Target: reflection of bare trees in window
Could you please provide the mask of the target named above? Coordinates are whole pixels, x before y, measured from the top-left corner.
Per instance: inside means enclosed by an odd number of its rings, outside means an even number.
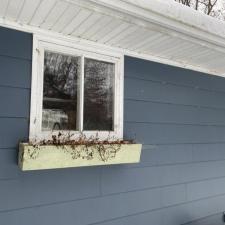
[[[64,99],[67,99],[76,98],[77,92],[77,79],[80,61],[78,57],[76,57],[60,54],[49,52],[45,52],[44,73],[44,96],[46,97],[50,97],[52,96]]]
[[[111,130],[114,128],[112,127],[113,121],[112,122],[113,115],[113,96],[114,64],[95,60],[91,59],[85,59],[84,92],[84,130]]]
[[[80,69],[80,58],[72,56],[55,53],[46,51],[44,58],[44,79],[43,102],[43,118],[42,125],[44,129],[51,130],[59,130],[63,129],[70,130],[75,130],[76,128],[77,99],[77,82],[78,76]]]
[[[43,102],[42,124],[43,130],[76,130],[77,111],[77,101],[78,79],[80,75],[81,58],[79,57],[67,55],[46,51],[44,57],[44,79]],[[114,64],[87,58],[85,58],[84,63],[84,117],[83,124],[84,130],[104,130],[108,131],[113,130],[113,100],[114,78],[115,69]]]

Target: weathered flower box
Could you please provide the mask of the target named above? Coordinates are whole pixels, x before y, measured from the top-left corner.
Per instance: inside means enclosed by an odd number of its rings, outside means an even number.
[[[52,169],[57,168],[80,167],[86,166],[105,165],[116,164],[135,163],[139,163],[140,159],[142,144],[121,144],[119,149],[115,155],[112,149],[113,145],[103,145],[106,150],[102,157],[95,145],[91,146],[81,145],[76,146],[76,147],[68,145],[60,146],[51,145],[47,145],[33,146],[25,143],[21,143],[19,147],[19,156],[18,160],[19,166],[23,171],[30,170]]]

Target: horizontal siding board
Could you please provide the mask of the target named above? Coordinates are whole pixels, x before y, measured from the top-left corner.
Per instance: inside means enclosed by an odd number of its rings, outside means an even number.
[[[190,201],[199,199],[203,199],[209,197],[218,195],[225,194],[225,178],[217,178],[219,179],[215,179],[197,182],[187,184],[187,199]]]
[[[221,213],[214,215],[203,218],[196,221],[193,221],[189,223],[184,224],[186,225],[224,225],[224,223],[222,218],[222,216],[223,218],[222,213]]]
[[[140,143],[145,144],[172,144],[177,143],[175,144],[190,143],[206,143],[225,142],[225,127],[221,126],[207,126],[195,125],[173,124],[160,124],[146,123],[126,122],[124,129],[124,137],[127,139],[132,139]]]
[[[203,107],[211,107],[225,109],[225,93],[209,92],[211,91],[202,90],[186,87],[176,86],[169,84],[165,84],[149,81],[137,79],[129,78],[125,78],[125,99],[141,100],[146,101],[152,101],[165,103],[169,103],[185,105],[189,105]]]
[[[189,164],[171,165],[137,168],[132,168],[126,169],[122,167],[113,167],[105,168],[102,176],[101,183],[101,188],[103,193],[106,194],[118,193],[123,192],[157,187],[161,187],[170,185],[174,185],[203,180],[217,178],[225,176],[225,165],[224,161],[211,162],[205,162]]]
[[[221,110],[209,108],[194,107],[190,106],[171,104],[158,103],[154,102],[150,102],[130,100],[126,100],[124,105],[125,113],[124,117],[125,121],[145,122],[162,123],[196,124],[215,125],[225,125],[225,110]],[[140,108],[142,110],[136,110]]]
[[[1,41],[0,42],[0,55],[2,55],[31,60],[32,46],[32,35],[27,33],[15,31],[15,30],[5,28],[1,27],[0,32]]]
[[[161,189],[161,208],[166,207],[168,207],[172,205],[175,205],[183,203],[187,201],[186,196],[186,188],[185,184],[181,184],[183,185],[169,186],[171,187],[165,187]]]
[[[19,141],[26,140],[28,139],[28,120],[23,118],[0,118],[0,125],[1,123],[0,130],[0,148],[17,148],[18,146]]]
[[[0,87],[0,102],[4,102],[4,107],[1,107],[0,110],[0,117],[19,117],[28,118],[29,116],[30,108],[29,110],[30,98],[30,90],[26,89],[13,88],[7,87]],[[15,105],[17,105],[17,107],[15,110]]]
[[[192,158],[193,145],[183,144],[178,144],[176,145],[161,145],[143,146],[143,148],[141,156],[141,161],[139,164],[135,164],[133,165],[137,167],[148,166],[163,165],[168,164],[172,164],[189,163],[193,161]]]
[[[128,216],[121,218],[119,218],[112,220],[99,223],[95,224],[98,225],[138,225],[136,224],[141,225],[161,225],[161,219],[162,221],[160,209],[155,211],[147,212],[138,214],[136,215]]]
[[[136,78],[161,82],[187,86],[194,87],[211,90],[225,92],[224,88],[225,84],[225,79],[218,76],[211,76],[207,74],[190,70],[177,67],[158,63],[140,59],[129,57],[125,57],[125,72],[126,70],[125,76],[130,77],[138,77]]]
[[[50,225],[48,224],[60,225],[65,223],[65,220],[67,225],[74,225],[75,222],[78,225],[85,225],[100,222],[105,220],[109,220],[117,217],[121,217],[130,215],[142,212],[146,210],[152,210],[160,207],[160,201],[158,200],[160,197],[160,190],[159,189],[155,190],[150,190],[130,193],[126,193],[121,195],[114,195],[105,197],[97,198],[65,203],[25,209],[17,210],[19,211],[4,212],[0,213],[0,222],[4,221],[5,224],[20,225],[24,224],[41,225]]]
[[[215,197],[209,198],[207,198],[203,200],[197,201],[193,203],[190,203],[188,206],[192,216],[191,215],[191,220],[188,221],[194,220],[215,214],[220,212],[222,213],[225,207],[225,195],[220,195]]]
[[[128,203],[126,209],[122,209],[118,203],[118,199],[114,197],[113,201],[109,204],[98,201],[98,205],[94,205],[96,199],[90,199],[88,204],[84,201],[80,202],[80,207],[76,211],[76,206],[77,202],[67,203],[42,207],[23,209],[15,211],[4,212],[0,214],[0,220],[4,221],[8,224],[19,225],[32,223],[34,225],[42,224],[44,225],[51,224],[60,225],[67,220],[67,225],[74,224],[74,220],[77,225],[98,224],[114,224],[112,223],[99,223],[103,221],[111,220],[115,218],[124,217],[134,214],[139,214],[142,207],[138,208],[135,206],[140,206],[139,203],[143,206],[147,200],[149,202],[149,195],[147,194],[141,203],[139,201],[132,205]],[[207,216],[221,212],[221,208],[225,207],[225,196],[223,195],[212,198],[181,204],[171,207],[167,207],[158,211],[161,215],[162,220],[155,220],[160,225],[179,225]],[[126,198],[119,198],[127,203],[134,201],[132,197],[126,194]],[[85,216],[81,216],[84,211],[89,213]],[[150,210],[148,206],[144,212],[148,213]],[[144,224],[149,224],[146,220]]]
[[[224,160],[225,158],[225,144],[223,143],[216,143],[214,144],[194,144],[193,147],[193,161],[197,162],[201,161],[218,160]]]
[[[99,225],[134,225],[139,224],[144,225],[148,224],[161,225],[179,225],[183,224],[188,225],[222,225],[222,214],[219,208],[215,207],[216,201],[220,207],[224,207],[224,202],[225,196],[218,196],[220,197],[211,198],[204,200],[197,201],[171,207],[149,212],[145,212],[141,214],[136,215],[123,218],[119,218],[114,220],[108,221],[101,223],[96,224]],[[203,205],[202,210],[198,210],[198,208],[202,203]],[[195,218],[203,218],[193,222],[189,222],[197,219]],[[212,209],[211,213],[210,213],[209,209]],[[207,217],[202,216],[207,214]],[[216,212],[217,214],[212,213]]]
[[[23,173],[19,170],[19,168],[17,164],[18,159],[17,157],[18,153],[18,149],[0,149],[0,183],[2,179],[12,179],[19,178],[17,177]],[[1,192],[0,195],[1,197]]]
[[[24,174],[21,173],[16,179],[12,180],[0,180],[0,211],[10,210],[37,206],[45,204],[50,204],[60,202],[64,202],[87,198],[99,196],[100,195],[99,184],[100,172],[100,168],[97,167],[95,168],[73,169],[49,171],[36,172]],[[1,219],[1,212],[0,217]]]
[[[24,88],[30,89],[31,81],[31,61],[29,60],[5,56],[1,56],[1,50],[0,53],[0,86],[5,85],[3,86],[8,86]]]
[[[218,196],[211,198],[207,198],[203,200],[191,202],[183,205],[180,205],[163,209],[161,215],[163,219],[162,224],[163,225],[176,225],[185,224],[188,222],[192,221],[221,212],[222,212],[222,210],[225,206],[225,197],[223,194],[222,196]]]

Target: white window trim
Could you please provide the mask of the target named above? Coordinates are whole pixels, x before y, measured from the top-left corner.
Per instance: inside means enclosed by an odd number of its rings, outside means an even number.
[[[29,140],[32,141],[48,140],[51,139],[52,135],[57,135],[58,131],[42,131],[41,127],[42,125],[42,115],[43,93],[43,68],[44,50],[49,50],[62,53],[76,55],[80,55],[83,61],[84,57],[86,57],[113,63],[115,64],[115,72],[114,107],[113,117],[114,127],[114,131],[86,131],[82,132],[88,137],[98,134],[99,139],[104,139],[109,136],[116,139],[123,139],[123,108],[124,74],[124,56],[115,52],[104,50],[98,49],[96,45],[97,50],[93,51],[93,48],[90,49],[86,46],[56,39],[42,36],[38,35],[33,35],[33,46],[32,69],[31,96],[30,121],[29,136]],[[62,133],[68,133],[73,134],[74,139],[82,134],[78,131],[60,131]],[[81,111],[81,116],[79,125],[79,129],[82,129],[82,125],[83,115]],[[82,100],[79,105],[82,106],[83,102]],[[79,92],[83,95],[83,91]],[[80,97],[83,99],[83,96]]]

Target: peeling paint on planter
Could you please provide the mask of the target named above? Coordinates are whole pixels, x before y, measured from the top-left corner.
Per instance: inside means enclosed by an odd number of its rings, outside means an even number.
[[[80,167],[87,166],[106,165],[115,164],[138,163],[140,160],[142,145],[140,144],[122,144],[119,150],[114,157],[110,157],[107,161],[103,161],[99,154],[98,150],[94,146],[89,146],[89,148],[93,148],[93,156],[90,160],[82,156],[78,158],[74,157],[75,151],[81,150],[86,146],[82,145],[76,146],[76,150],[73,146],[68,145],[62,146],[46,145],[38,146],[38,147],[26,144],[27,143],[21,143],[19,147],[19,153],[18,164],[22,171],[31,170],[53,169],[57,168]],[[105,147],[109,147],[109,145],[104,145]]]

